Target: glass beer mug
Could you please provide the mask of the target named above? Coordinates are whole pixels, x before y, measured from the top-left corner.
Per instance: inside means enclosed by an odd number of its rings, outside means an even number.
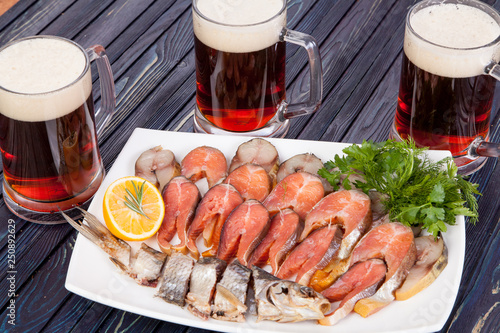
[[[193,0],[193,22],[195,45],[196,81],[196,103],[194,119],[194,127],[197,132],[216,134],[232,134],[273,137],[281,137],[285,135],[289,127],[288,119],[315,112],[320,106],[322,95],[322,72],[319,51],[315,41],[311,36],[286,29],[286,0]],[[287,104],[285,97],[285,71],[286,51],[285,41],[300,45],[307,50],[310,64],[310,91],[309,100],[303,103]]]
[[[58,210],[66,211],[73,216],[79,215],[74,207],[87,203],[98,189],[104,176],[104,169],[98,148],[97,135],[102,131],[114,112],[115,106],[114,83],[109,62],[102,46],[96,45],[86,50],[74,42],[64,38],[53,36],[34,36],[13,41],[0,49],[0,145],[3,167],[3,195],[6,205],[13,213],[26,220],[44,224],[51,224],[64,222]],[[96,60],[100,78],[102,97],[101,107],[94,115],[90,61]]]
[[[413,138],[417,145],[439,150],[450,150],[461,174],[470,174],[483,166],[488,156],[498,157],[500,153],[500,145],[489,142],[490,116],[495,88],[496,80],[500,80],[500,68],[497,63],[500,59],[500,15],[495,9],[479,1],[471,0],[425,0],[412,7],[406,17],[404,50],[397,107],[395,119],[390,136],[396,139]]]

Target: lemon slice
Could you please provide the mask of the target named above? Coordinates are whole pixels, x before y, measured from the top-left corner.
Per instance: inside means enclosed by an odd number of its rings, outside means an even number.
[[[132,241],[139,241],[147,239],[154,235],[161,226],[164,215],[164,205],[161,193],[153,184],[139,177],[130,176],[121,178],[113,182],[107,189],[104,196],[103,205],[103,214],[106,225],[112,234],[121,239]]]

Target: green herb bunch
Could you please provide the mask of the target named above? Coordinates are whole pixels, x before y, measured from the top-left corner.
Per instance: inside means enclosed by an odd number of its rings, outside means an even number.
[[[438,233],[447,231],[446,223],[453,226],[456,222],[456,215],[470,216],[469,222],[476,223],[478,216],[476,194],[480,194],[477,189],[477,184],[470,183],[457,173],[458,169],[450,157],[437,162],[431,161],[425,153],[426,148],[417,148],[413,141],[398,142],[391,140],[378,143],[366,140],[360,145],[351,145],[343,150],[345,156],[336,155],[333,160],[324,164],[324,168],[319,170],[318,174],[328,180],[336,191],[341,183],[343,188],[349,190],[353,185],[368,194],[371,189],[387,195],[383,202],[391,221],[397,221],[410,226],[420,226],[436,237]],[[349,175],[357,175],[362,177],[364,181],[357,180],[351,184]],[[342,176],[346,178],[341,182]]]

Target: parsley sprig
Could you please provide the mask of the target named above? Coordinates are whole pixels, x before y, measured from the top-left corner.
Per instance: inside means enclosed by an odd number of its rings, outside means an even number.
[[[410,226],[421,226],[436,237],[438,233],[447,231],[446,224],[455,225],[457,215],[469,216],[469,222],[476,223],[478,216],[476,195],[480,194],[477,189],[478,185],[469,182],[457,173],[458,169],[450,157],[437,162],[431,161],[425,153],[426,148],[419,148],[411,141],[398,142],[391,140],[378,143],[366,140],[360,145],[352,145],[344,149],[344,156],[335,155],[334,160],[328,162],[317,173],[328,181],[337,191],[340,183],[344,189],[351,189],[353,185],[367,193],[371,190],[386,194],[386,198],[383,203],[392,221],[397,221]],[[349,175],[357,175],[363,177],[365,182],[357,180],[352,183],[349,179]]]

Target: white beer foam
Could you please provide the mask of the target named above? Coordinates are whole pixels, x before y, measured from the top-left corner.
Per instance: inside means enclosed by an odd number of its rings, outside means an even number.
[[[445,3],[428,7],[413,14],[410,18],[410,23],[413,29],[417,34],[431,42],[448,48],[442,47],[424,42],[406,29],[404,45],[404,51],[407,56],[416,66],[430,73],[452,78],[469,77],[484,74],[484,68],[493,60],[498,62],[499,52],[497,45],[471,50],[463,50],[469,48],[476,48],[490,43],[500,36],[500,26],[490,15],[477,8],[461,4],[453,4]]]
[[[78,47],[64,40],[52,38],[40,37],[20,41],[6,48],[0,52],[0,86],[10,91],[0,89],[0,113],[12,119],[31,122],[51,120],[72,112],[84,103],[90,95],[92,87],[92,79],[89,69],[78,82],[74,82],[85,71],[86,57]]]
[[[216,24],[201,17],[193,10],[193,24],[194,32],[198,39],[206,45],[221,51],[239,53],[261,50],[274,44],[279,41],[279,35],[282,29],[286,24],[286,8],[281,14],[274,18],[284,6],[284,0],[198,0],[197,5],[199,12],[206,17],[223,25]]]

